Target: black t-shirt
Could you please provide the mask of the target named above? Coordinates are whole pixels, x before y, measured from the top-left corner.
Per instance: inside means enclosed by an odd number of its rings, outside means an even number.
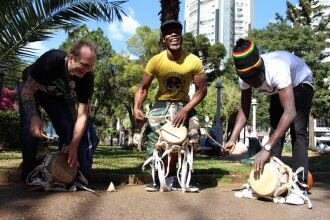
[[[94,75],[90,72],[86,74],[83,78],[81,78],[74,76],[66,76],[67,73],[66,68],[66,59],[65,61],[66,53],[59,50],[50,50],[37,59],[35,63],[31,65],[31,67],[29,70],[29,75],[37,82],[42,85],[41,90],[46,93],[50,95],[59,96],[63,96],[69,92],[68,89],[70,86],[76,94],[78,103],[87,103],[91,97],[93,92],[94,80]]]

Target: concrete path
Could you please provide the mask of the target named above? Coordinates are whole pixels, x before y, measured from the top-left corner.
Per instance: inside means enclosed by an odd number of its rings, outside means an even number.
[[[117,192],[106,192],[107,186],[103,185],[94,185],[93,188],[96,189],[98,196],[86,191],[73,192],[69,193],[59,192],[36,192],[27,190],[26,186],[15,182],[12,186],[0,187],[0,219],[94,219],[185,219],[193,220],[224,219],[251,219],[255,220],[262,219],[267,219],[271,220],[280,219],[297,219],[301,220],[320,219],[329,219],[330,211],[330,181],[315,183],[310,195],[309,196],[313,204],[313,209],[308,209],[307,205],[298,206],[294,206],[282,204],[274,204],[273,202],[249,199],[236,198],[234,195],[234,190],[240,189],[240,185],[235,184],[210,188],[206,188],[197,193],[184,193],[177,191],[163,193],[159,192],[144,192],[144,185],[138,185],[117,187]]]

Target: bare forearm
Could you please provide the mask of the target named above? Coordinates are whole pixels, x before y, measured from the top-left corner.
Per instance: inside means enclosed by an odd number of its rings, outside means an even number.
[[[34,94],[30,89],[24,88],[21,93],[21,99],[23,107],[29,118],[30,118],[34,116],[40,117],[39,116],[36,106],[34,96]]]
[[[241,93],[241,106],[237,115],[235,124],[230,140],[234,142],[238,139],[240,133],[246,122],[248,118],[250,113],[251,97],[252,92],[251,89],[247,89],[249,90],[242,90]]]
[[[207,93],[207,88],[206,84],[204,85],[203,86],[203,87],[198,88],[195,94],[190,101],[186,104],[184,108],[189,112],[191,110],[201,102],[205,97]]]
[[[285,112],[283,113],[276,129],[268,141],[268,144],[273,145],[280,139],[284,136],[286,132],[289,128],[291,124],[295,117],[296,113],[295,111],[291,111],[289,112]]]
[[[196,92],[195,94],[189,102],[185,105],[184,109],[188,112],[194,108],[196,106],[203,100],[207,93],[207,87],[205,74],[204,72],[200,74],[194,76],[193,83],[195,84],[196,88]]]
[[[296,115],[296,111],[295,104],[294,95],[292,85],[289,85],[279,91],[279,98],[282,108],[283,106],[284,111],[281,117],[276,129],[273,134],[270,138],[268,142],[268,144],[272,145],[276,143],[281,137],[283,137],[293,121]]]
[[[78,148],[80,141],[86,129],[87,123],[87,117],[85,116],[79,116],[76,121],[75,126],[74,124],[74,129],[72,138],[71,142],[71,146],[74,147]]]
[[[134,109],[141,109],[142,106],[148,94],[148,90],[140,87],[136,93],[134,99]]]
[[[28,115],[29,118],[35,116],[39,117],[38,111],[36,107],[34,96],[34,93],[40,88],[40,84],[33,80],[33,79],[30,75],[25,83],[21,93],[21,99],[24,109]]]
[[[84,104],[80,103],[78,107],[78,116],[75,123],[71,143],[70,145],[75,148],[78,148],[80,141],[86,129],[89,111],[89,106],[86,104]]]
[[[246,122],[247,118],[247,117],[244,113],[241,107],[236,118],[236,120],[234,128],[230,138],[231,141],[235,142],[238,138],[240,133]],[[249,115],[249,112],[248,113]]]

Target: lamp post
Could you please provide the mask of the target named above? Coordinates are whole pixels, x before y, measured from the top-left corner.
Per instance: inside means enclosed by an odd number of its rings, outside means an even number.
[[[253,114],[252,121],[252,128],[251,137],[257,137],[256,126],[256,113],[257,101],[256,99],[252,99],[252,102],[251,102]]]
[[[219,80],[216,82],[217,94],[217,105],[216,118],[216,122],[213,128],[212,128],[216,137],[216,141],[221,144],[222,144],[223,140],[223,128],[221,122],[221,92],[222,84],[221,80]]]
[[[208,115],[206,115],[205,118],[205,127],[208,128],[210,119]]]

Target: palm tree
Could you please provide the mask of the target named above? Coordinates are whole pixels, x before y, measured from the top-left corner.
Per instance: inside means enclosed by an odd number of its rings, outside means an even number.
[[[158,14],[160,17],[160,22],[161,24],[166,21],[169,20],[173,19],[174,20],[178,20],[180,8],[180,1],[178,0],[160,0],[161,9],[159,13]],[[165,47],[162,41],[162,36],[160,36],[159,46],[159,50],[161,51],[165,49]]]
[[[123,15],[126,15],[121,6],[126,0],[117,1],[103,0],[7,0],[0,3],[0,26],[1,30],[0,35],[0,93],[3,83],[4,75],[11,69],[15,68],[18,60],[22,58],[33,57],[34,51],[30,48],[25,47],[30,43],[37,41],[42,41],[52,37],[57,30],[64,30],[68,31],[79,26],[81,22],[89,19],[102,20],[107,22],[111,22],[116,18],[121,21]]]
[[[160,0],[161,8],[161,10],[158,14],[160,15],[160,19],[161,23],[162,23],[168,20],[175,19],[173,20],[178,20],[179,13],[180,9],[180,1],[178,0]]]

